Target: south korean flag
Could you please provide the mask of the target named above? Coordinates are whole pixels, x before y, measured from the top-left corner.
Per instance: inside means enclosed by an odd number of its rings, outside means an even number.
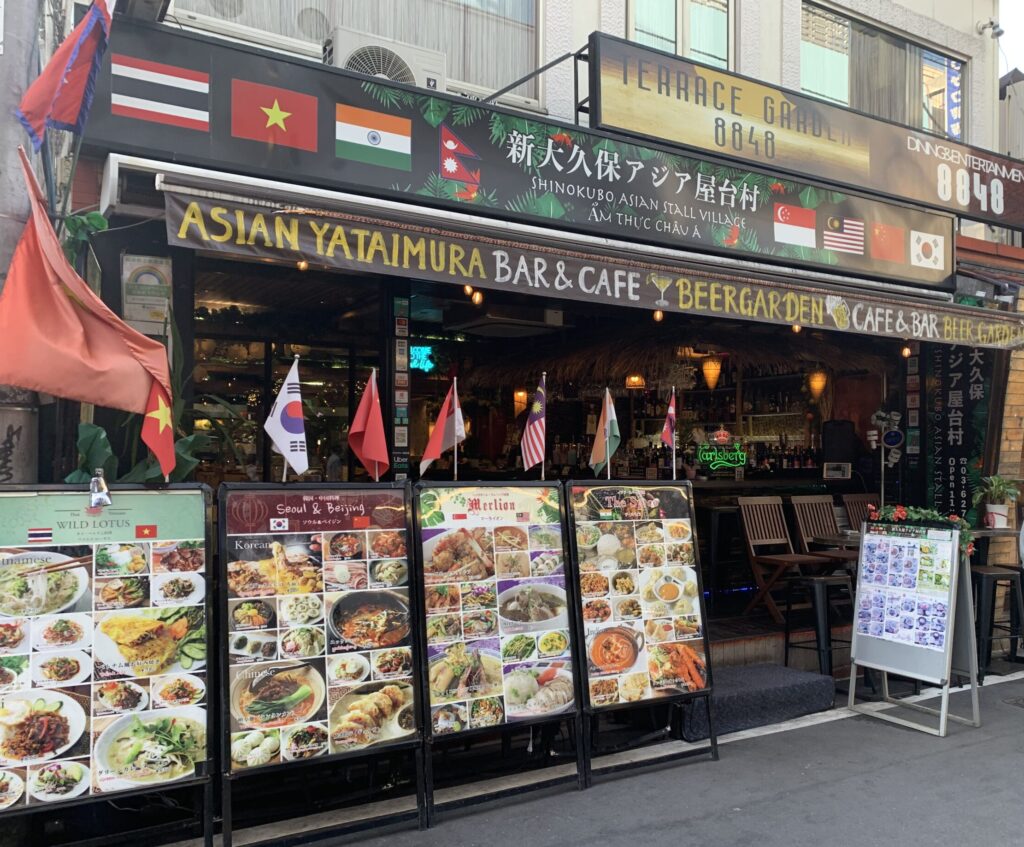
[[[296,357],[264,425],[264,429],[271,439],[276,450],[284,456],[286,463],[292,467],[297,474],[304,474],[308,468],[308,456],[306,446],[303,410],[298,370],[298,357]]]

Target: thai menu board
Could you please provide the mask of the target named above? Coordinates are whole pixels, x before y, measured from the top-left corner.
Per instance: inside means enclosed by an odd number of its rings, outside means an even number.
[[[417,728],[409,587],[405,494],[402,488],[369,487],[326,489],[230,489],[222,496],[226,562],[229,753],[232,773],[411,740]]]
[[[571,506],[576,545],[582,622],[584,627],[589,706],[599,708],[701,691],[707,688],[707,667],[701,597],[694,538],[692,500],[687,485],[634,486],[613,483],[572,485]]]
[[[0,810],[130,790],[155,789],[205,774],[207,759],[207,661],[205,495],[200,489],[153,492],[112,492],[113,505],[90,510],[88,492],[22,492],[0,495]]]
[[[916,646],[944,653],[952,632],[951,598],[955,576],[954,561],[958,551],[954,532],[917,526],[868,523],[863,541],[858,574],[856,636]]]
[[[431,734],[436,737],[516,722],[542,719],[572,712],[576,704],[566,588],[560,489],[554,485],[426,487],[418,490],[418,519],[422,549],[423,579]]]

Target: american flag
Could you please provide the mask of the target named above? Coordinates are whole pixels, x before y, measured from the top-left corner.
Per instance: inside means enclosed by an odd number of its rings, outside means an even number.
[[[861,220],[847,218],[829,217],[823,233],[823,247],[831,251],[859,254],[864,254],[865,223]]]
[[[676,397],[674,388],[668,406],[665,421],[661,435],[661,441],[667,446],[671,448],[674,444],[676,427]]]
[[[522,438],[521,447],[524,465],[524,469],[529,469],[538,464],[542,464],[544,460],[546,432],[546,375],[542,375],[530,408],[529,414]]]

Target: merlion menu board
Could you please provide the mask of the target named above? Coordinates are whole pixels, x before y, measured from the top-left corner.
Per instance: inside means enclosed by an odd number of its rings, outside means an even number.
[[[571,496],[584,630],[589,704],[597,708],[701,691],[707,687],[706,652],[690,490],[685,486],[632,487],[614,483],[606,485],[572,485]]]
[[[862,546],[858,577],[856,637],[911,645],[931,651],[945,652],[952,630],[951,593],[955,576],[955,564],[958,548],[953,531],[914,526],[868,523]]]
[[[369,488],[231,490],[223,498],[227,601],[228,700],[231,771],[236,772],[409,740],[416,730],[405,499],[403,489]]]
[[[477,487],[426,487],[418,491],[418,518],[422,551],[431,730],[434,737],[513,722],[542,719],[574,711],[575,703],[563,545],[560,490],[557,486]]]
[[[87,492],[10,493],[0,496],[0,810],[130,790],[154,789],[204,774],[207,760],[207,662],[205,500],[202,490],[112,493],[113,505],[90,511]]]

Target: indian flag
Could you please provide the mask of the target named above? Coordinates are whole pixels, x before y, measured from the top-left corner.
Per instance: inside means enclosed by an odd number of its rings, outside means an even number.
[[[599,475],[619,446],[621,438],[614,405],[609,389],[606,389],[600,417],[589,463],[595,474]]]
[[[406,171],[411,170],[411,120],[386,113],[378,112],[336,103],[336,157]]]

